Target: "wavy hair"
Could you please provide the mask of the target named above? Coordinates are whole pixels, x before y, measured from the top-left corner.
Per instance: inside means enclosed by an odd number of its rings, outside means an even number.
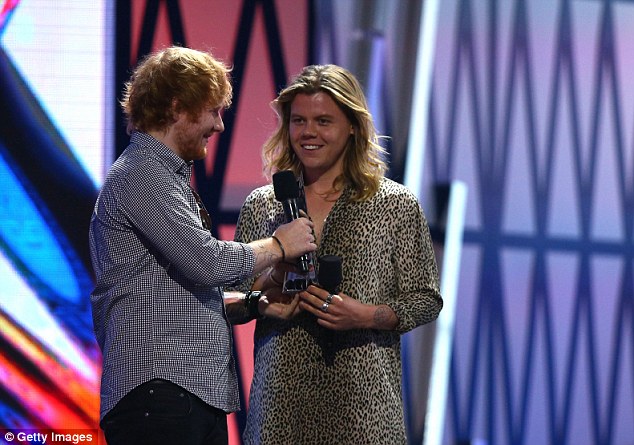
[[[130,79],[125,85],[123,97],[120,103],[127,119],[129,133],[136,129],[144,132],[165,130],[173,121],[173,113],[185,111],[192,121],[196,120],[205,107],[229,107],[232,99],[232,88],[229,74],[231,69],[209,53],[182,47],[173,46],[151,54],[143,59],[134,71]]]
[[[344,154],[343,172],[335,181],[334,186],[337,191],[349,185],[353,191],[351,200],[356,201],[364,201],[373,196],[378,190],[380,181],[387,169],[385,160],[386,152],[379,144],[379,139],[362,89],[356,77],[346,69],[336,65],[313,65],[305,67],[278,96],[271,104],[278,117],[278,125],[276,130],[264,144],[262,152],[264,174],[270,179],[273,173],[282,170],[292,170],[298,176],[302,171],[302,165],[291,147],[289,130],[291,105],[296,95],[324,92],[330,96],[345,114],[352,124],[354,131],[347,143]]]

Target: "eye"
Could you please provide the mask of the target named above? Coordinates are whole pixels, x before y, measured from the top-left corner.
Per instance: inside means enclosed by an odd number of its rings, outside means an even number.
[[[300,124],[304,122],[303,118],[296,116],[295,117],[291,117],[290,122],[295,125]]]

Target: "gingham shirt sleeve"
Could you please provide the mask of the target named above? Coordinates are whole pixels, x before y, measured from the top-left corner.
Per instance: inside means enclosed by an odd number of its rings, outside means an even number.
[[[248,245],[227,241],[220,241],[213,237],[209,231],[203,228],[194,197],[186,182],[174,180],[170,171],[151,165],[159,160],[149,158],[126,175],[127,186],[121,188],[120,205],[123,212],[137,230],[178,270],[191,280],[200,284],[218,286],[230,284],[244,279],[252,274],[255,262],[253,250]]]

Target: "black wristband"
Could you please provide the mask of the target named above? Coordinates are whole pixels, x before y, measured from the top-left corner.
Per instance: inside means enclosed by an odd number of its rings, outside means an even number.
[[[253,319],[260,318],[260,314],[259,312],[258,305],[262,292],[258,290],[251,290],[246,293],[245,300],[245,305],[249,319]]]

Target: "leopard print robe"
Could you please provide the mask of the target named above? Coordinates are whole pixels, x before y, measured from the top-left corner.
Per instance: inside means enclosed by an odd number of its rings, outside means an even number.
[[[246,426],[243,438],[244,444],[323,445],[391,445],[407,443],[402,402],[400,334],[436,319],[442,307],[437,268],[427,222],[415,196],[406,187],[384,178],[376,195],[368,201],[357,203],[349,201],[351,190],[346,188],[333,207],[325,223],[317,257],[328,254],[342,256],[343,276],[340,291],[367,304],[385,304],[392,308],[400,321],[394,331],[364,330],[332,331],[318,325],[314,316],[303,312],[291,321],[257,320],[254,342],[254,375],[251,387]],[[273,187],[269,185],[255,190],[249,195],[241,210],[235,240],[249,242],[270,236],[284,220],[283,207],[275,200]]]

